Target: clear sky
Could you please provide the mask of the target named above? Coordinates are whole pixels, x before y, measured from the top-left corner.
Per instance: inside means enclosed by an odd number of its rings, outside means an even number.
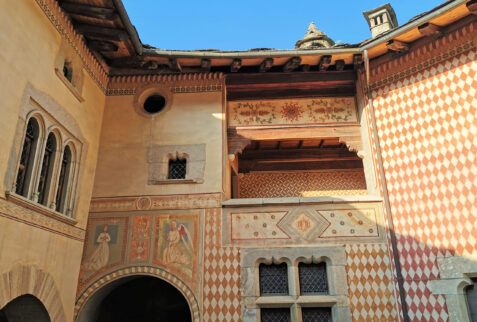
[[[344,43],[357,43],[372,36],[362,13],[363,11],[370,10],[388,2],[393,5],[400,26],[416,15],[429,10],[441,4],[444,0],[310,0],[278,0],[274,1],[262,0],[242,0],[238,1],[222,0],[122,0],[131,20],[137,29],[142,42],[163,49],[191,50],[198,49],[242,50],[256,48],[293,49],[296,41],[304,36],[309,23],[313,22],[332,39]]]

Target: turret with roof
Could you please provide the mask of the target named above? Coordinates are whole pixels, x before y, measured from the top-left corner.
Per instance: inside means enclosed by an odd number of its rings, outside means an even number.
[[[333,40],[329,38],[326,34],[317,28],[313,21],[311,22],[305,35],[302,39],[297,41],[295,45],[295,49],[303,49],[308,48],[312,49],[321,48],[330,48],[335,44]]]

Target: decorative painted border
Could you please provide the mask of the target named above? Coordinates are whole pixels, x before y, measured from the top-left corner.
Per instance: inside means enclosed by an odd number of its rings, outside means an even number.
[[[103,67],[91,53],[87,47],[81,35],[76,33],[70,20],[63,11],[56,0],[35,0],[39,6],[56,29],[63,36],[76,52],[82,61],[85,69],[94,81],[103,92],[106,90],[108,79],[107,71]]]
[[[145,275],[159,278],[169,283],[178,289],[186,299],[191,310],[192,316],[192,321],[196,322],[200,322],[200,315],[199,302],[187,285],[174,275],[158,267],[146,266],[133,266],[121,269],[120,269],[103,276],[92,283],[91,283],[89,287],[77,297],[74,314],[76,319],[80,311],[82,310],[88,299],[104,286],[114,281],[124,277],[136,275]]]
[[[403,56],[378,66],[371,66],[370,81],[369,89],[375,89],[407,77],[465,52],[476,48],[476,40],[475,35],[477,23],[471,23],[456,31],[416,49]]]
[[[220,193],[206,193],[202,194],[178,195],[150,196],[139,196],[123,197],[101,198],[92,198],[90,206],[90,213],[96,213],[111,212],[156,210],[167,209],[191,209],[214,208],[221,207],[222,198]]]
[[[0,216],[23,223],[27,225],[35,227],[78,241],[83,242],[85,238],[85,230],[72,225],[44,215],[23,207],[17,205],[0,198]]]
[[[106,92],[106,96],[112,96],[135,95],[137,91],[138,87],[157,83],[169,88],[171,92],[176,94],[187,93],[214,92],[221,92],[224,87],[224,75],[221,73],[191,73],[189,74],[175,74],[151,75],[119,76],[111,77]]]

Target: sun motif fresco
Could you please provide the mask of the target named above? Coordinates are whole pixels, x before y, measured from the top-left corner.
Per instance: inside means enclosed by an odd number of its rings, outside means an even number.
[[[175,273],[193,283],[195,281],[193,277],[195,275],[197,263],[197,228],[198,220],[197,216],[191,215],[162,215],[157,217],[156,221],[155,240],[154,263],[167,267],[171,272]]]
[[[232,101],[228,103],[229,126],[234,127],[248,126],[299,125],[358,124],[355,101],[353,97],[323,97],[325,98],[273,100]]]

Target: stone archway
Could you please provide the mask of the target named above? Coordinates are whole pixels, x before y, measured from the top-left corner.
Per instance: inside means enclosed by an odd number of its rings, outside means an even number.
[[[45,307],[52,322],[65,322],[66,320],[63,306],[61,302],[61,298],[53,279],[48,273],[32,266],[17,266],[8,272],[1,275],[0,278],[0,308],[2,308],[15,299],[23,295],[30,294],[37,298]]]
[[[80,322],[85,321],[89,321],[92,317],[97,315],[101,301],[116,288],[126,282],[138,277],[145,276],[155,277],[164,281],[171,285],[180,292],[187,302],[191,315],[191,321],[196,322],[200,322],[200,314],[199,303],[188,286],[175,276],[168,272],[158,267],[142,266],[135,266],[117,270],[106,275],[91,283],[89,287],[79,295],[75,307],[75,321]]]

